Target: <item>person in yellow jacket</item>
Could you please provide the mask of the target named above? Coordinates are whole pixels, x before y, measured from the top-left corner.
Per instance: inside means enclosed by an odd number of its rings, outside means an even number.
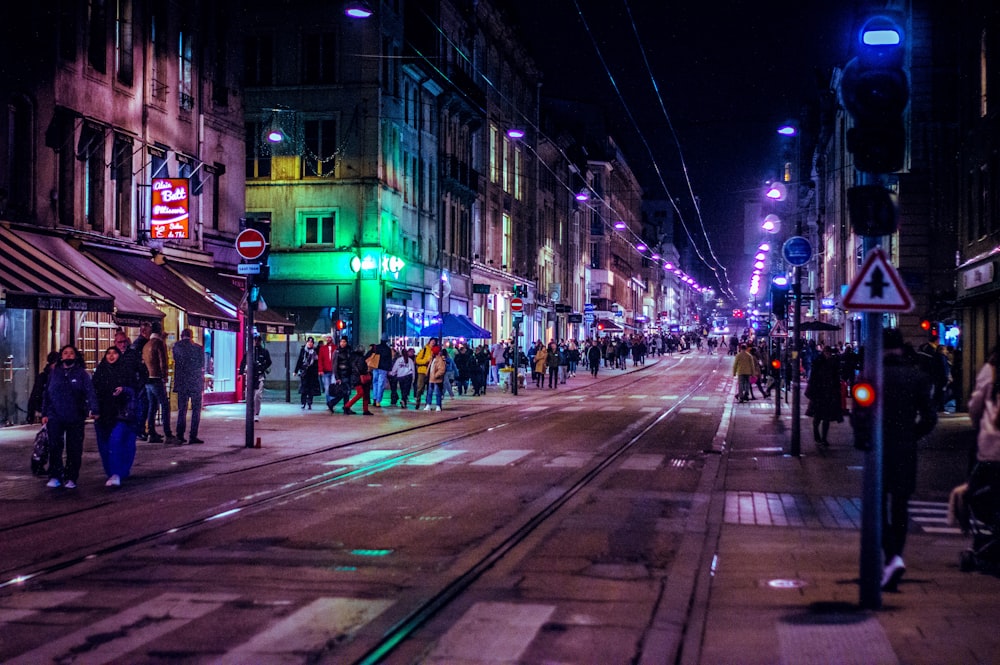
[[[431,361],[434,356],[435,349],[440,349],[439,343],[437,338],[430,338],[423,348],[418,353],[414,360],[416,368],[416,378],[414,389],[415,403],[419,406],[423,393],[427,386],[428,380],[428,371]]]
[[[738,394],[737,398],[740,403],[745,402],[753,398],[751,391],[752,387],[750,377],[753,376],[759,376],[760,372],[759,365],[756,360],[749,352],[746,344],[739,344],[739,351],[734,358],[733,367],[733,375],[738,378]]]

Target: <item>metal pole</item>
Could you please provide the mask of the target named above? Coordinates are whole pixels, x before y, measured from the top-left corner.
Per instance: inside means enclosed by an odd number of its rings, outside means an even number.
[[[792,330],[789,335],[794,335],[792,345],[792,397],[791,440],[790,455],[798,458],[801,454],[800,411],[801,407],[801,366],[802,342],[800,333],[801,317],[801,267],[797,265],[794,269]],[[797,224],[797,235],[801,235],[801,220]]]
[[[254,284],[254,278],[253,274],[248,274],[245,281],[247,309],[245,339],[246,378],[245,383],[246,387],[245,436],[245,448],[254,448],[254,396],[258,379],[255,375],[255,364],[253,335],[254,329],[254,312],[256,308],[256,304],[252,302],[250,297]]]
[[[516,322],[514,326],[513,344],[514,348],[513,353],[514,365],[513,363],[512,381],[511,390],[512,394],[516,396],[518,393],[518,380],[519,358],[519,339],[520,333],[519,326]]]
[[[860,605],[868,610],[881,608],[881,580],[883,569],[881,543],[882,539],[883,483],[883,438],[882,434],[884,369],[883,365],[882,312],[864,312],[863,317],[864,344],[865,354],[863,370],[873,389],[875,397],[872,407],[871,430],[868,437],[870,445],[866,452],[863,478],[860,568]],[[862,248],[866,256],[878,246],[879,237],[865,236]]]

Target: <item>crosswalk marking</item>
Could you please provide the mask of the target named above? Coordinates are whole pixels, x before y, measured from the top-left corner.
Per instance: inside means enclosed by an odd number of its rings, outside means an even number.
[[[546,410],[551,407],[541,406],[527,406],[520,409],[521,412],[536,412]]]
[[[607,405],[609,406],[604,406],[599,409],[599,411],[604,412],[618,412],[623,410],[624,408],[623,406],[615,405]]]
[[[636,470],[645,471],[658,469],[662,464],[665,456],[656,454],[635,454],[628,457],[621,465],[621,470]]]
[[[338,466],[361,466],[379,461],[392,455],[401,452],[397,450],[372,450],[324,463],[325,465]]]
[[[588,409],[588,407],[583,405],[575,405],[571,406],[562,407],[561,411],[568,412],[576,412],[583,411]]]
[[[574,452],[570,452],[554,458],[544,465],[548,467],[561,467],[578,468],[584,466],[592,457],[591,453]]]
[[[392,599],[374,600],[351,598],[324,597],[316,600],[268,628],[213,662],[223,665],[242,665],[246,663],[264,663],[299,662],[303,654],[321,650],[323,646],[345,639],[393,605]]]
[[[474,466],[505,466],[513,463],[533,453],[533,450],[503,450],[471,463]]]
[[[458,663],[517,663],[537,633],[555,612],[556,605],[506,603],[502,602],[480,602],[472,606],[441,638],[424,662],[430,665],[442,665]]]
[[[0,624],[18,621],[37,613],[39,610],[68,603],[84,595],[86,592],[60,591],[39,591],[0,598]]]
[[[104,663],[115,661],[124,662],[126,654],[203,616],[239,598],[232,594],[198,594],[166,593],[61,638],[55,639],[38,648],[6,661],[6,665],[34,665],[52,662],[70,662]],[[92,636],[102,636],[102,641],[92,641]]]
[[[910,516],[911,520],[919,525],[922,531],[941,535],[962,535],[961,527],[948,524],[948,506],[945,502],[909,501]]]
[[[465,454],[468,451],[462,450],[436,450],[413,457],[405,462],[405,465],[428,466],[440,463],[448,460],[454,457]]]

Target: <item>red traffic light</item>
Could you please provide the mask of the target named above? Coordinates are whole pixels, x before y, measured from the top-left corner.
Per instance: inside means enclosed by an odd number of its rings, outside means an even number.
[[[335,322],[335,326],[337,330],[344,330],[346,327],[346,323],[342,320],[338,320]]]
[[[771,360],[771,367],[776,370],[780,369],[781,365],[781,361],[778,359],[775,359]]]
[[[871,384],[865,382],[861,382],[854,385],[852,397],[856,406],[866,408],[872,406],[875,400],[875,391]]]

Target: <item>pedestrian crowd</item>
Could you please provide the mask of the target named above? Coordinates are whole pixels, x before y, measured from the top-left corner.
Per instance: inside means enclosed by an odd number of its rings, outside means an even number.
[[[122,329],[115,333],[112,345],[106,349],[92,375],[87,371],[81,354],[74,345],[68,344],[48,355],[46,367],[36,380],[30,402],[30,417],[40,414],[47,440],[47,487],[75,489],[79,478],[87,420],[93,419],[95,436],[108,487],[118,487],[131,473],[138,439],[152,443],[200,444],[204,441],[198,437],[205,380],[206,355],[203,346],[194,342],[191,329],[182,329],[180,338],[168,352],[160,321],[141,323],[139,336],[132,342]],[[170,400],[167,392],[170,354],[173,358],[172,391],[177,394],[177,415],[172,427]]]

